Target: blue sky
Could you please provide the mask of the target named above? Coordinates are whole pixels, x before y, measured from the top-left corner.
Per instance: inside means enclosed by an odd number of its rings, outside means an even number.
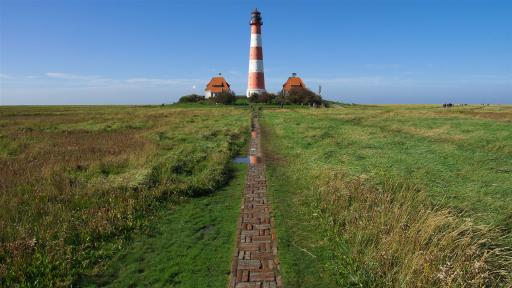
[[[252,8],[259,7],[263,17],[263,46],[267,90],[276,92],[292,72],[298,73],[313,91],[321,84],[324,98],[357,103],[512,103],[512,1],[458,1],[454,0],[424,1],[322,1],[246,0],[203,1],[195,0],[155,1],[71,0],[53,1],[0,0],[0,104],[155,104],[173,102],[182,95],[192,93],[201,94],[210,77],[221,72],[239,95],[246,90],[250,33],[248,23]]]

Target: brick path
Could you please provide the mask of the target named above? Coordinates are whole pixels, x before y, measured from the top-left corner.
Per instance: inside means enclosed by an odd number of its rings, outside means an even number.
[[[250,149],[250,161],[245,190],[245,195],[242,203],[240,216],[238,224],[236,249],[233,256],[229,286],[231,288],[271,288],[282,287],[281,279],[278,273],[279,267],[279,262],[277,254],[277,242],[274,222],[270,214],[271,209],[266,197],[266,184],[265,167],[262,163],[260,141],[260,133],[259,124],[257,118],[253,118],[253,128]]]

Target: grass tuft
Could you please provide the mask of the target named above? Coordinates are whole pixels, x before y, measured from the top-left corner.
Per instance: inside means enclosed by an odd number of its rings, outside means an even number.
[[[444,208],[432,206],[424,190],[410,185],[387,181],[380,187],[370,184],[366,177],[349,178],[344,172],[334,171],[321,181],[318,198],[320,210],[331,232],[329,237],[336,248],[336,264],[331,266],[340,277],[340,284],[345,286],[376,287],[497,287],[512,285],[512,250],[496,245],[502,235],[497,231],[485,226],[477,226],[457,212]]]

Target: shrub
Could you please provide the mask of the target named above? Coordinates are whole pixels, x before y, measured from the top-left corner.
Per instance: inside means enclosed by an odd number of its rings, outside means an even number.
[[[303,88],[295,87],[297,88],[292,88],[285,97],[286,101],[287,102],[292,104],[309,105],[321,105],[323,101],[321,97],[307,88]]]
[[[258,97],[258,93],[254,93],[252,94],[248,97],[249,104],[250,103],[257,103]]]
[[[245,96],[236,96],[236,101],[235,99],[234,105],[248,105],[248,98]]]
[[[236,99],[236,97],[234,93],[226,91],[224,91],[222,92],[217,94],[216,96],[209,98],[209,100],[215,103],[228,105],[234,103]]]
[[[286,104],[290,104],[290,103],[287,99],[285,94],[284,91],[282,91],[276,95],[275,103],[280,105],[282,106]]]
[[[181,97],[178,102],[181,103],[194,103],[202,101],[204,101],[206,97],[195,94],[189,94],[191,95],[186,95]]]
[[[264,92],[265,93],[256,93],[252,94],[249,98],[249,102],[254,103],[274,104],[277,97],[277,95],[276,94]]]

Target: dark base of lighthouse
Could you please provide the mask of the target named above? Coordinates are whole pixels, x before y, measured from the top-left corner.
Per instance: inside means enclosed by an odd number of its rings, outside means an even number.
[[[247,97],[251,97],[254,94],[258,94],[260,95],[267,92],[266,91],[265,89],[247,89],[247,94],[246,92]]]

